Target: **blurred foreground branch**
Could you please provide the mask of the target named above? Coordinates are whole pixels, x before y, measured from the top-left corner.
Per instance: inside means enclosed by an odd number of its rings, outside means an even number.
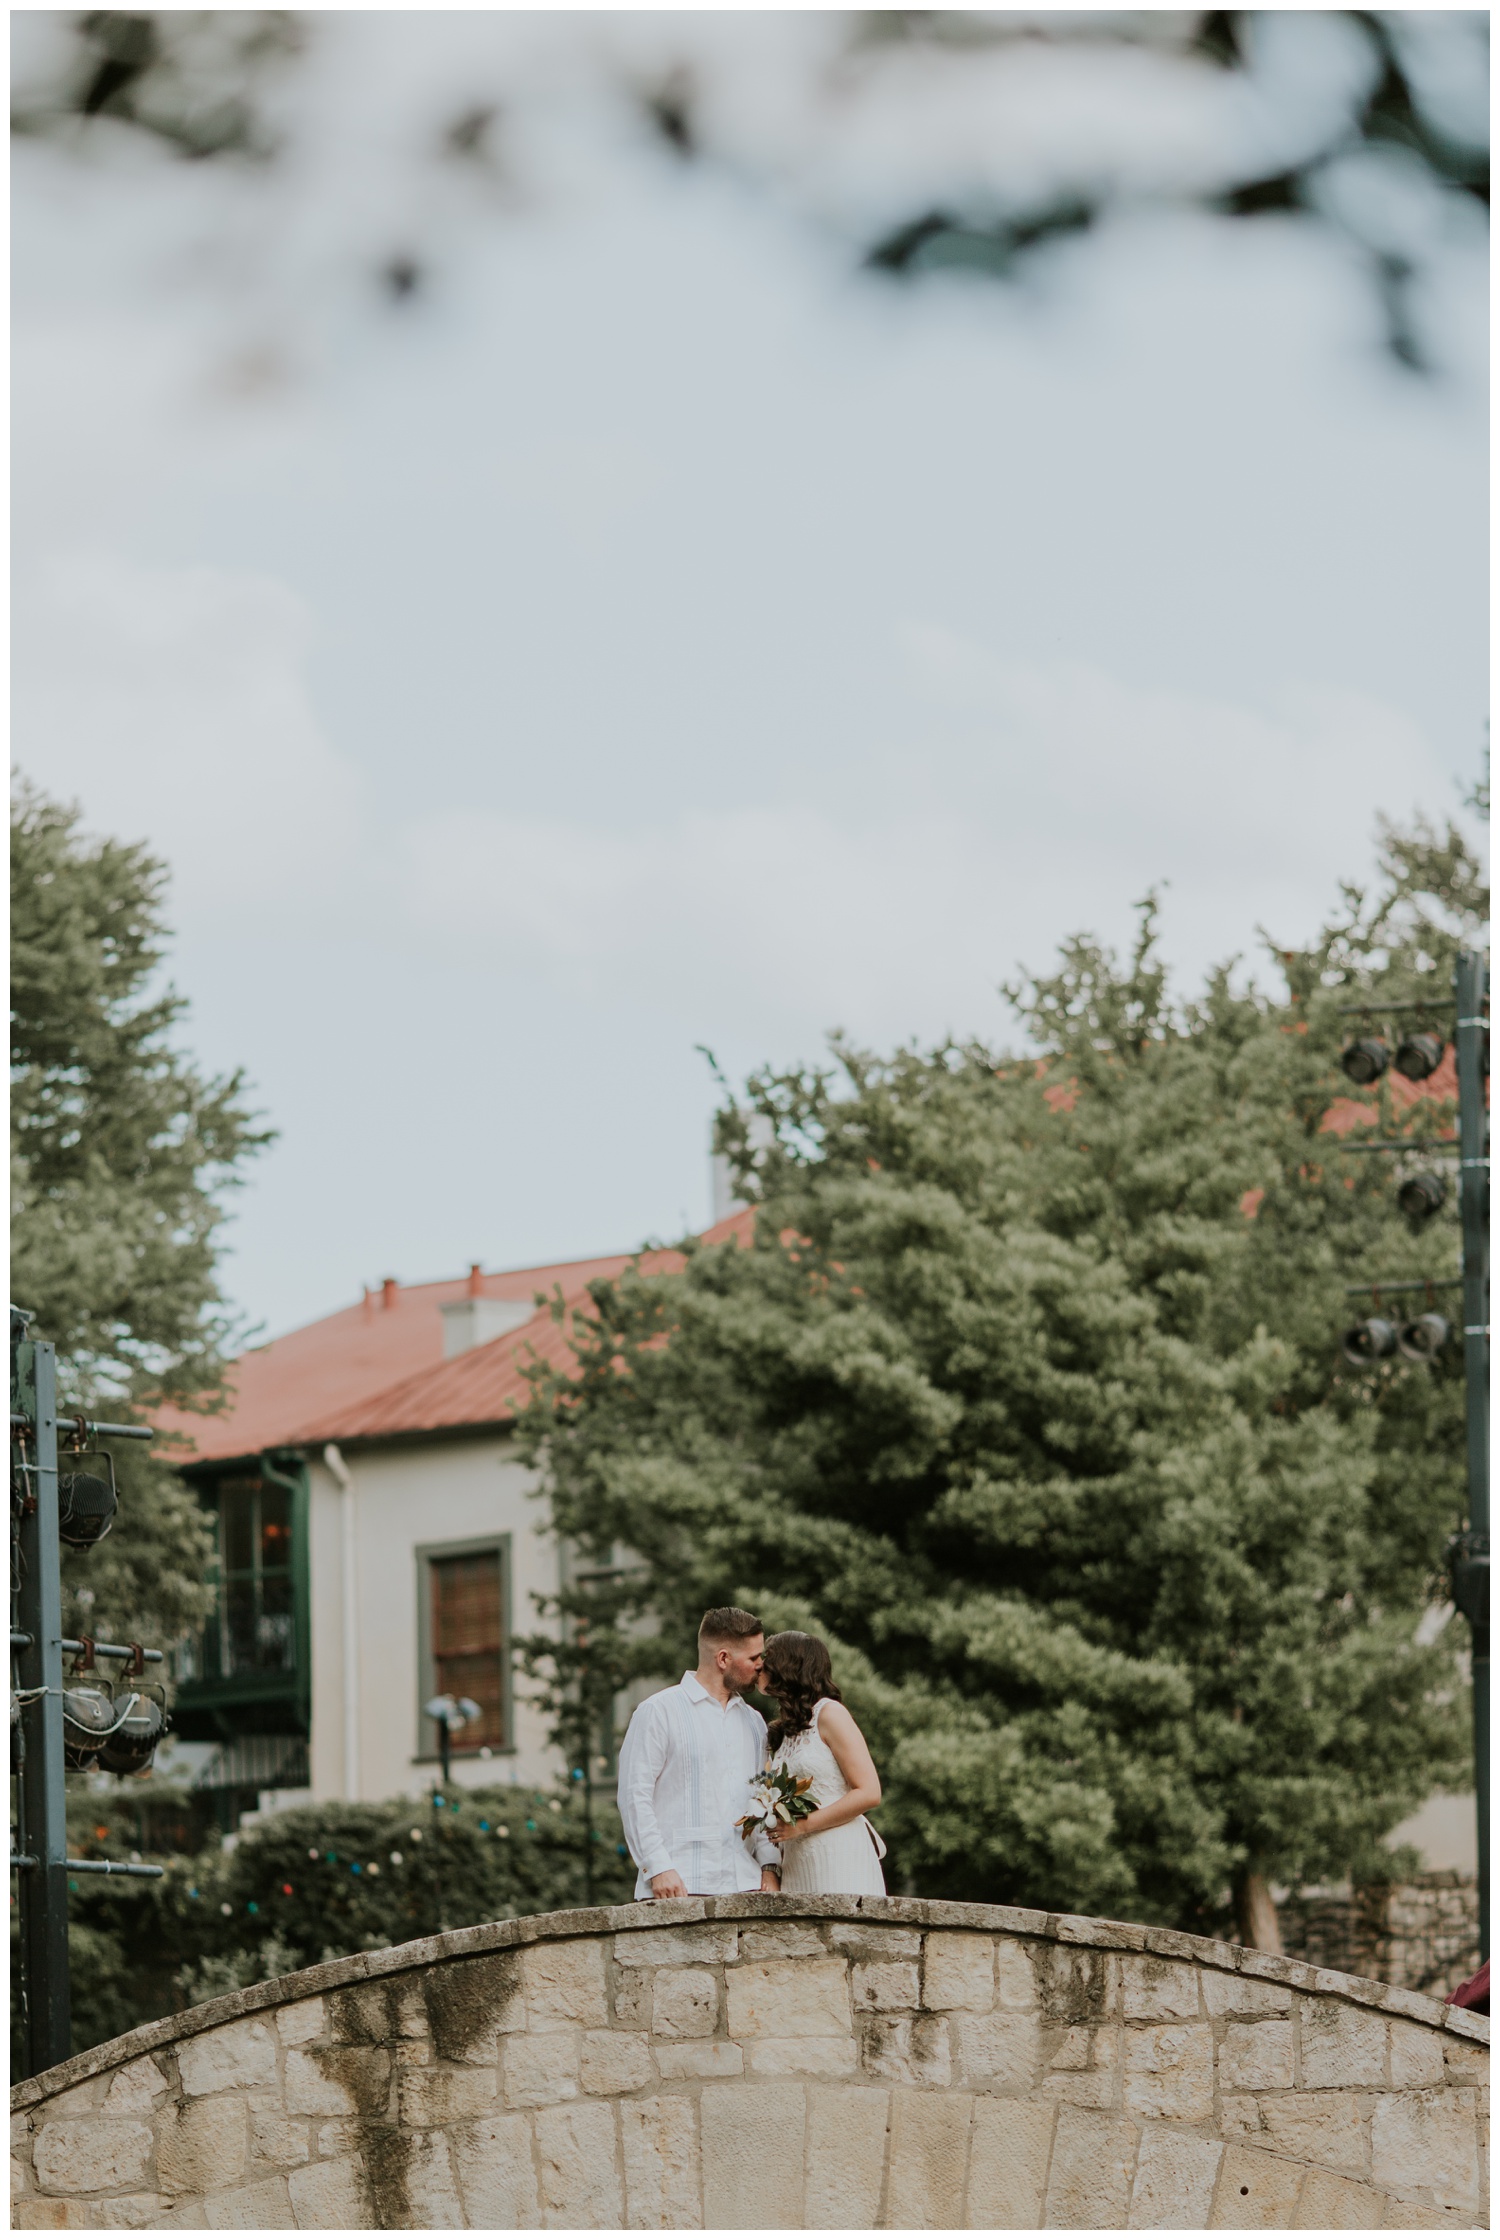
[[[1388,350],[1412,370],[1426,369],[1419,292],[1438,251],[1488,202],[1487,18],[1480,12],[900,11],[787,15],[329,16],[280,11],[95,12],[18,18],[15,129],[83,151],[129,135],[198,162],[302,166],[304,196],[363,162],[380,181],[374,212],[394,235],[372,274],[396,301],[417,296],[426,266],[440,258],[460,178],[489,206],[499,185],[509,206],[556,196],[569,133],[613,159],[634,144],[689,168],[715,166],[842,235],[869,270],[908,279],[955,268],[1012,281],[1055,245],[1131,208],[1193,208],[1235,223],[1316,225],[1344,242],[1365,266],[1382,308]]]

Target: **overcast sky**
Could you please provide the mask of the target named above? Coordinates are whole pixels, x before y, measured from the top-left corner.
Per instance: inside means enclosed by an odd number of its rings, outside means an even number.
[[[1343,877],[1367,872],[1376,813],[1450,815],[1478,772],[1486,704],[1481,247],[1461,229],[1443,248],[1425,310],[1443,371],[1421,382],[1381,354],[1378,310],[1349,253],[1315,230],[1139,211],[1050,256],[1022,288],[956,279],[897,289],[859,276],[847,241],[742,181],[677,165],[642,142],[581,163],[571,189],[466,219],[405,303],[381,294],[363,262],[300,265],[301,304],[271,294],[232,181],[109,142],[102,154],[23,145],[16,170],[16,758],[49,791],[81,799],[91,829],[147,839],[172,865],[173,977],[191,1001],[190,1042],[208,1067],[243,1065],[280,1138],[239,1197],[226,1278],[236,1306],[273,1333],[332,1310],[388,1273],[407,1281],[627,1248],[708,1219],[709,1045],[728,1072],[816,1055],[834,1025],[872,1042],[1013,1031],[995,985],[1081,927],[1124,941],[1136,898],[1163,884],[1165,945],[1186,987],[1211,959],[1311,933]]]

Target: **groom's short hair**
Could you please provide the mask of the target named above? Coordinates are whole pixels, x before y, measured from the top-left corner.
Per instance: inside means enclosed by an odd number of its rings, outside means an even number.
[[[722,1645],[751,1638],[764,1632],[763,1622],[753,1613],[737,1606],[720,1606],[706,1611],[697,1630],[700,1647],[704,1644]]]

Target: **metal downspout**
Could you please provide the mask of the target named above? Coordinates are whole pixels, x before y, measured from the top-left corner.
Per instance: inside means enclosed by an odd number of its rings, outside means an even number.
[[[353,1802],[359,1798],[358,1707],[359,1651],[357,1628],[357,1552],[353,1478],[336,1443],[325,1445],[322,1459],[341,1489],[341,1548],[343,1643],[343,1782],[345,1798]]]

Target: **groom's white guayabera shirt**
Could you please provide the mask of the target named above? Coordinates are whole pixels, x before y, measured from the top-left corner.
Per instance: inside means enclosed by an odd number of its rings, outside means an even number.
[[[749,1809],[748,1788],[764,1767],[766,1727],[761,1715],[736,1695],[721,1705],[689,1671],[679,1684],[645,1698],[632,1715],[620,1752],[618,1798],[627,1845],[638,1868],[637,1898],[649,1897],[652,1878],[674,1868],[692,1894],[720,1894],[760,1887],[760,1865],[780,1866],[780,1852],[762,1836],[750,1847],[734,1825]]]

